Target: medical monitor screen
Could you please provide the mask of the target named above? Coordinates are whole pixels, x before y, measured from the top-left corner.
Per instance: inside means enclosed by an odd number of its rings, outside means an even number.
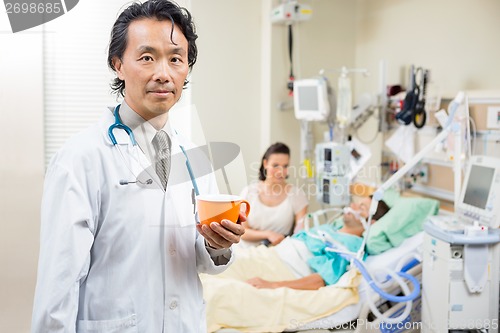
[[[324,157],[325,161],[331,162],[332,160],[332,150],[327,148],[327,149],[324,150]]]
[[[476,165],[472,165],[470,171],[469,177],[464,196],[463,203],[482,209],[485,209],[493,180],[495,169],[487,167]]]
[[[314,111],[319,110],[318,93],[316,86],[300,86],[296,88],[298,89],[297,93],[299,97],[298,102],[299,100],[299,109],[303,111]]]

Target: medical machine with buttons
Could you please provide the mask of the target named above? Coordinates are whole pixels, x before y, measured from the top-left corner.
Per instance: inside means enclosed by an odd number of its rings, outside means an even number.
[[[323,142],[316,145],[315,151],[316,179],[318,188],[317,199],[320,203],[332,206],[347,206],[350,202],[350,185],[353,179],[367,162],[372,155],[368,146],[363,144],[354,138],[343,144],[335,142]]]
[[[486,156],[472,156],[466,171],[459,202],[455,204],[455,213],[448,216],[433,216],[424,225],[425,233],[423,251],[422,304],[422,332],[439,332],[479,330],[490,333],[499,331],[499,282],[500,260],[500,234],[499,230],[500,220],[500,159]]]
[[[349,193],[349,186],[350,158],[351,154],[348,146],[332,142],[325,142],[316,145],[316,177],[318,189],[317,200],[322,203],[334,206],[344,206],[349,205],[350,196]]]

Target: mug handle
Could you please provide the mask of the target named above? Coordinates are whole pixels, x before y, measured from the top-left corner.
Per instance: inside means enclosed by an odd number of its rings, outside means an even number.
[[[245,203],[246,210],[245,211],[245,215],[247,218],[250,212],[250,205],[248,201],[246,200],[241,200],[241,203]]]

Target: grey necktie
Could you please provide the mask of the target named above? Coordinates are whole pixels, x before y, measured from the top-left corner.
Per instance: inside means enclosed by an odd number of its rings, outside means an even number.
[[[155,150],[156,154],[155,162],[156,172],[159,177],[164,189],[166,189],[167,184],[171,165],[171,141],[168,135],[164,130],[159,130],[155,136],[152,141],[153,146]]]

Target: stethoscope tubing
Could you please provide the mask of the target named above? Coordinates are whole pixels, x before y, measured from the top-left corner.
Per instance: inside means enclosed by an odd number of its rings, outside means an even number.
[[[120,105],[117,105],[115,108],[113,113],[115,122],[108,128],[108,135],[112,143],[118,150],[123,160],[126,161],[121,151],[118,147],[116,138],[114,134],[113,135],[113,130],[117,129],[121,129],[125,131],[130,138],[132,144],[134,148],[138,145],[134,135],[131,129],[127,125],[123,124],[119,115],[119,111]],[[197,184],[192,167],[187,154],[183,146],[179,144],[179,146],[186,159],[186,165],[187,169],[193,188],[195,194],[199,196],[199,190]],[[132,172],[132,170],[128,169]]]

